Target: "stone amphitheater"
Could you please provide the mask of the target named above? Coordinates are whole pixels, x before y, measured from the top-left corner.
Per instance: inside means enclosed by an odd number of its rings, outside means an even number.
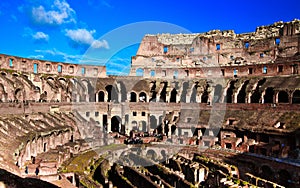
[[[106,76],[106,66],[96,66],[55,62],[18,57],[4,54],[0,54],[0,182],[2,187],[93,187],[290,187],[300,187],[300,79],[298,70],[300,61],[300,19],[287,22],[277,22],[271,25],[257,27],[253,33],[235,34],[233,30],[223,31],[215,30],[204,33],[145,35],[136,54],[131,60],[131,69],[128,76]]]

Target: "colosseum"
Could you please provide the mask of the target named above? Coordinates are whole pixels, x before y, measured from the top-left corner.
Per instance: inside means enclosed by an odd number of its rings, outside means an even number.
[[[300,79],[298,70],[300,62],[300,19],[288,22],[277,22],[271,25],[257,27],[254,32],[237,34],[232,30],[221,31],[215,30],[204,33],[145,35],[135,56],[131,58],[131,68],[128,76],[106,76],[106,67],[46,61],[0,54],[0,166],[1,170],[0,187],[26,187],[30,186],[59,187],[231,187],[300,187]]]

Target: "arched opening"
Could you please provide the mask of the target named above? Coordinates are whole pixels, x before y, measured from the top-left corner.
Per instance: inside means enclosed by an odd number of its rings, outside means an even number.
[[[137,96],[135,92],[131,92],[130,95],[130,102],[137,102]]]
[[[107,98],[109,99],[106,101],[110,102],[112,101],[116,102],[120,102],[118,100],[118,94],[116,88],[111,85],[109,85],[105,87],[106,90],[108,94]]]
[[[145,92],[141,92],[139,95],[139,102],[147,102],[147,96]]]
[[[132,130],[137,131],[138,130],[137,123],[136,121],[132,121],[131,123],[132,127]]]
[[[272,169],[268,166],[267,165],[263,165],[261,168],[261,172],[260,177],[261,177],[265,179],[270,180],[272,181],[274,177],[274,173]]]
[[[297,91],[294,91],[292,98],[292,103],[295,104],[300,104],[300,90],[295,90]]]
[[[111,131],[114,132],[119,132],[121,127],[121,118],[118,116],[113,116],[111,119]]]
[[[141,121],[139,127],[139,131],[144,132],[148,131],[147,130],[147,125],[145,121]]]
[[[190,103],[196,103],[197,89],[197,84],[195,84],[195,86],[193,88],[190,100]]]
[[[246,101],[246,95],[247,97],[246,90],[247,86],[249,82],[249,80],[248,80],[246,81],[245,81],[242,87],[237,96],[237,103],[245,103]]]
[[[127,91],[125,86],[123,82],[119,82],[120,86],[120,91],[121,89],[120,93],[121,91],[121,102],[125,102],[127,99]]]
[[[104,102],[105,100],[105,93],[102,91],[101,90],[98,94],[98,102]]]
[[[291,177],[290,173],[286,170],[280,170],[278,174],[279,176],[279,184],[284,186],[286,187],[290,187],[290,183],[289,183],[291,179]]]
[[[171,128],[171,134],[174,135],[177,127],[175,126],[177,125],[172,125]]]
[[[226,96],[226,102],[229,103],[233,103],[233,91],[235,87],[234,85],[235,81],[231,81],[230,84],[229,88],[227,89]]]
[[[208,96],[209,98],[207,90],[205,90],[202,95],[201,98],[201,103],[208,103]]]
[[[91,102],[95,102],[94,88],[88,80],[83,80],[82,82],[85,86],[87,90],[86,93],[86,95],[88,95],[90,103]]]
[[[262,93],[260,91],[260,87],[265,83],[266,79],[266,78],[263,79],[258,81],[256,88],[255,88],[253,93],[252,91],[252,94],[250,98],[250,102],[253,103],[260,103]]]
[[[150,83],[152,84],[152,86],[150,91],[151,95],[150,102],[156,102],[156,97],[157,93],[155,89],[156,89],[156,85],[155,81]]]
[[[152,129],[156,129],[157,127],[157,120],[155,116],[153,115],[151,115],[150,118],[150,128]]]
[[[215,86],[214,95],[213,103],[219,103],[220,101],[220,100],[222,93],[222,85],[218,84]]]
[[[285,91],[279,91],[278,96],[278,103],[289,103],[289,96],[287,92]]]
[[[176,103],[177,101],[176,102],[177,96],[177,92],[175,88],[171,91],[170,102]]]
[[[274,103],[273,99],[274,95],[274,92],[273,88],[267,88],[265,92],[264,99],[264,103]]]
[[[163,83],[161,84],[163,84],[163,88],[160,94],[160,99],[162,102],[166,102],[166,95],[167,83],[165,82]]]
[[[181,102],[186,103],[186,97],[189,84],[188,82],[184,82],[183,85],[183,87],[180,100]]]
[[[149,149],[146,154],[146,157],[150,159],[155,161],[157,159],[157,155],[155,151],[151,149]]]
[[[143,76],[144,74],[144,70],[142,68],[138,68],[136,71],[136,76]]]

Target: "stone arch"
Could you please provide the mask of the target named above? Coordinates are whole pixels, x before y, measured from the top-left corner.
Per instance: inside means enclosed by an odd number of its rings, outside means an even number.
[[[127,99],[127,91],[125,85],[122,81],[120,81],[118,82],[120,86],[121,98],[121,102],[125,102]]]
[[[264,98],[264,103],[274,103],[274,89],[270,87],[268,87],[267,89],[266,87]]]
[[[139,102],[147,102],[147,94],[146,93],[142,91],[142,92],[139,93]]]
[[[237,96],[237,103],[246,103],[247,92],[246,91],[247,85],[249,84],[249,80],[246,80],[243,84]]]
[[[255,88],[250,97],[250,102],[253,103],[260,103],[261,101],[262,94],[260,90],[260,88],[264,83],[266,80],[266,78],[259,80],[257,83]]]
[[[144,70],[142,68],[138,68],[137,70],[136,68],[136,76],[144,76]]]
[[[19,101],[23,100],[23,95],[22,91],[24,91],[20,88],[17,88],[14,92],[14,94],[15,100]]]
[[[279,91],[277,95],[278,104],[279,103],[289,103],[289,94],[285,91]]]
[[[191,98],[190,99],[190,103],[196,103],[197,102],[196,97],[197,99],[197,87],[198,89],[197,83],[195,83],[192,89]]]
[[[260,169],[260,177],[261,177],[268,180],[273,180],[274,176],[274,172],[271,167],[270,167],[267,165],[262,165]]]
[[[218,84],[215,86],[214,93],[213,103],[219,103],[222,95],[222,85]]]
[[[168,83],[166,82],[162,82],[161,85],[163,85],[160,93],[160,101],[165,102],[166,102],[166,96],[167,92],[166,91]]]
[[[85,94],[88,96],[85,96],[89,98],[88,99],[87,101],[91,102],[95,102],[95,97],[94,92],[95,94],[94,88],[90,82],[89,80],[85,79],[83,79],[82,82],[85,86],[86,88]]]
[[[98,102],[105,102],[105,92],[103,91],[99,91],[98,94]]]
[[[146,121],[140,121],[139,124],[139,131],[146,132],[147,130],[147,125]]]
[[[158,124],[157,121],[156,117],[153,115],[151,115],[150,118],[150,128],[152,129],[156,129]]]
[[[300,90],[295,90],[292,95],[292,103],[295,104],[300,104]]]
[[[138,130],[138,128],[137,121],[133,121],[131,122],[132,130]]]
[[[290,187],[289,182],[290,181],[292,176],[291,175],[287,170],[283,169],[278,172],[279,181],[278,181],[280,185],[287,186],[285,187]]]
[[[156,160],[157,158],[157,153],[152,149],[148,149],[147,154],[146,152],[146,157],[152,160]]]
[[[176,103],[177,101],[177,91],[174,87],[172,91],[171,90],[170,101],[172,103]]]
[[[114,132],[120,132],[121,126],[121,118],[118,116],[113,116],[111,119],[111,131]]]
[[[105,88],[107,92],[107,101],[110,102],[112,101],[119,102],[118,97],[118,93],[116,89],[113,85],[107,85]]]
[[[136,93],[132,91],[130,94],[130,102],[137,102],[137,94]]]
[[[233,99],[235,86],[234,87],[235,81],[230,81],[229,86],[227,89],[226,94],[226,103],[233,103]]]
[[[201,103],[208,103],[209,94],[207,90],[205,90],[202,94],[201,99]]]
[[[187,92],[189,85],[189,83],[188,82],[184,82],[182,88],[181,96],[180,101],[184,103],[186,102],[186,98]]]
[[[150,89],[151,96],[150,94],[151,97],[149,101],[152,102],[156,102],[157,93],[156,90],[156,82],[154,81],[152,82],[151,83],[152,87],[151,85],[151,91]]]

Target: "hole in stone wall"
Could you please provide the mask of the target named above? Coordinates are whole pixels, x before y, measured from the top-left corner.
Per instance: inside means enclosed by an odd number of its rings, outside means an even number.
[[[237,96],[237,103],[245,103],[246,101],[246,89],[249,82],[249,80],[245,81],[242,87]]]
[[[280,91],[278,94],[278,103],[289,103],[289,97],[288,93],[284,91]]]
[[[297,91],[294,91],[292,98],[292,103],[295,104],[300,104],[300,90],[295,90]]]
[[[174,87],[173,90],[171,92],[170,102],[176,103],[177,93],[176,89]]]
[[[267,88],[264,96],[264,103],[274,103],[273,99],[274,95],[274,89],[272,88]]]

